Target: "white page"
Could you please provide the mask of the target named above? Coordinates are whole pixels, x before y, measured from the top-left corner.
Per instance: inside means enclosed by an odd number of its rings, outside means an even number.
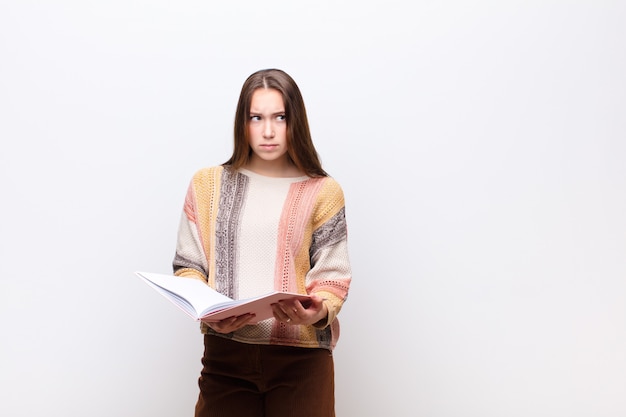
[[[143,272],[136,272],[136,274],[168,299],[172,299],[174,303],[196,319],[202,311],[211,306],[227,303],[233,303],[232,299],[214,290],[204,283],[196,279],[190,278],[178,277],[171,275]]]

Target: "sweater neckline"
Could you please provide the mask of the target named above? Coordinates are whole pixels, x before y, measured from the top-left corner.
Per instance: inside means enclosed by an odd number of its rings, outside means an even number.
[[[255,179],[259,179],[270,182],[277,182],[288,183],[304,181],[310,178],[307,175],[295,177],[273,177],[260,174],[249,170],[245,168],[239,168],[238,171],[242,174]]]

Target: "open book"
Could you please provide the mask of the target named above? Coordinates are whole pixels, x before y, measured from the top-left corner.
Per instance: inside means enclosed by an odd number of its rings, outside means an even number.
[[[270,305],[281,300],[296,298],[302,302],[305,309],[310,302],[310,297],[306,295],[284,292],[272,292],[257,297],[238,300],[234,300],[216,291],[200,280],[161,274],[144,272],[134,272],[150,286],[197,321],[203,321],[208,322],[217,321],[234,316],[238,316],[249,313],[256,314],[250,323],[254,324],[274,316]]]

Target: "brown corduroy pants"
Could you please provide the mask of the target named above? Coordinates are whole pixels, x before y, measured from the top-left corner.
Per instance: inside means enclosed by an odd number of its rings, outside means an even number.
[[[195,413],[197,417],[334,417],[334,367],[332,353],[326,349],[247,344],[212,335],[204,335],[205,352],[202,361],[203,367],[199,381],[200,392]]]

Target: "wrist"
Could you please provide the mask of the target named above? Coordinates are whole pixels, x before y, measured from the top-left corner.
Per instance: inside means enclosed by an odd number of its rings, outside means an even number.
[[[314,327],[319,328],[323,328],[327,326],[328,324],[328,309],[324,300],[323,304],[322,302],[322,307],[320,311],[319,318],[319,319],[311,325]]]

